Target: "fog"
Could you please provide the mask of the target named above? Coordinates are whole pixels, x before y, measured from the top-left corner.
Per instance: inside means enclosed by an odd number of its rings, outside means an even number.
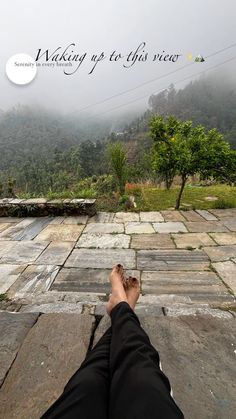
[[[0,97],[0,109],[5,110],[17,104],[30,105],[38,105],[68,114],[81,115],[91,113],[96,116],[130,112],[147,108],[148,97],[173,83],[178,89],[201,73],[236,56],[236,47],[225,49],[236,42],[236,28],[235,21],[236,7],[235,0],[164,0],[116,0],[69,0],[62,2],[55,0],[12,0],[8,2],[2,2],[0,9],[1,58]],[[61,53],[68,47],[69,52],[81,57],[86,54],[84,61],[73,63],[73,68],[53,66],[38,67],[37,76],[29,85],[18,86],[9,81],[5,73],[5,66],[8,58],[17,53],[26,53],[34,58],[44,53],[44,63],[47,49],[50,56],[55,52]],[[143,56],[143,60],[126,62],[128,54],[135,51],[141,43],[145,43],[139,52]],[[154,54],[180,55],[176,62],[152,60]],[[202,64],[190,59],[189,54],[195,57],[199,54],[206,57],[222,49],[226,50],[207,58]],[[224,66],[228,77],[234,77],[236,59]],[[90,59],[93,54],[99,56],[103,52],[105,56],[91,72],[94,64]],[[117,61],[110,61],[109,58],[113,51],[124,57]],[[64,70],[74,73],[69,75],[64,74]],[[146,53],[148,59],[144,61]]]

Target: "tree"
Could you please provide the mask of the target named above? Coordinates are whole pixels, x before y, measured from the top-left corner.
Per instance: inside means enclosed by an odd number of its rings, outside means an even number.
[[[153,170],[156,171],[160,178],[160,179],[164,181],[167,189],[170,189],[172,183],[177,171],[177,161],[175,151],[175,139],[174,135],[181,123],[175,118],[171,116],[165,121],[162,116],[156,116],[151,119],[150,124],[150,132],[151,136],[154,140],[154,144],[152,148],[152,157],[151,161]]]
[[[108,145],[107,150],[108,157],[111,167],[112,171],[114,172],[118,188],[121,195],[124,194],[125,188],[125,184],[127,175],[127,171],[126,152],[122,144],[118,142],[111,144]]]
[[[181,186],[176,200],[175,209],[179,209],[182,195],[188,178],[196,174],[200,175],[201,179],[210,179],[208,178],[218,179],[223,176],[229,166],[232,168],[231,173],[235,165],[235,161],[232,155],[232,151],[229,144],[224,140],[222,135],[214,128],[206,133],[204,127],[200,125],[194,127],[192,121],[181,122],[172,117],[168,118],[166,122],[162,117],[155,117],[151,122],[151,129],[152,135],[157,144],[155,152],[159,155],[156,158],[157,165],[162,175],[168,176],[179,175],[181,179]],[[171,173],[168,174],[169,167]]]

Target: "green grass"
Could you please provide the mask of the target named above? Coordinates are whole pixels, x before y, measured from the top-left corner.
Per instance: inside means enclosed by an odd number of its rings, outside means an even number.
[[[223,208],[229,208],[236,207],[236,187],[232,187],[227,185],[201,186],[192,186],[188,185],[184,191],[181,203],[181,209],[200,209]],[[174,209],[176,197],[178,192],[178,188],[174,188],[170,190],[164,190],[156,188],[143,188],[141,198],[137,200],[137,205],[139,210],[162,210],[172,208]],[[218,201],[209,201],[204,199],[209,196],[213,196],[218,198]]]
[[[219,184],[221,185],[208,186],[186,185],[181,202],[181,209],[184,210],[194,209],[231,208],[236,208],[236,186],[234,187]],[[157,210],[174,209],[176,199],[179,189],[176,187],[169,190],[165,190],[155,187],[148,187],[140,185],[136,192],[135,188],[125,193],[134,194],[137,206],[133,211],[148,211]],[[100,194],[93,188],[82,189],[74,191],[70,190],[66,190],[62,192],[49,192],[45,197],[49,199],[83,198],[96,198],[96,206],[98,211],[112,211],[112,212],[124,210],[124,205],[119,198],[114,195],[106,193]],[[215,201],[210,201],[204,199],[209,196],[219,198]]]

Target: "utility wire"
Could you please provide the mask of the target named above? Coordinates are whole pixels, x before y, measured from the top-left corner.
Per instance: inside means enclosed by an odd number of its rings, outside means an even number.
[[[230,59],[226,60],[211,67],[200,72],[193,74],[173,83],[175,85],[181,83],[186,80],[190,78],[198,76],[204,73],[215,69],[236,59],[236,55]],[[130,101],[107,110],[97,114],[87,117],[86,120],[92,119],[101,115],[105,114],[114,110],[119,109],[130,104],[134,103],[147,97],[151,95],[151,93],[147,94],[143,96]],[[24,143],[24,141],[18,141],[8,144],[7,142],[3,144],[4,143],[0,143],[0,147],[4,147],[7,145],[13,145],[17,144]],[[170,86],[169,85],[165,87],[164,87],[153,93],[154,94],[156,94],[168,88]]]
[[[86,106],[70,113],[67,115],[71,115],[75,113],[80,113],[88,109],[98,105],[102,104],[115,98],[121,96],[125,94],[133,91],[148,84],[152,83],[168,76],[176,73],[184,69],[192,66],[197,63],[193,62],[189,64],[187,64],[177,69],[171,71],[155,78],[149,80],[138,85],[134,87],[121,92],[113,95],[100,101],[94,103]],[[210,58],[228,50],[236,46],[236,43],[234,43],[229,46],[214,52],[215,53],[209,54],[210,55],[204,57],[205,59]]]
[[[183,82],[189,79],[200,75],[205,73],[206,72],[213,70],[223,65],[236,59],[236,56],[232,58],[224,61],[224,62],[217,64],[216,65],[202,71],[188,76],[172,84],[174,84],[175,85]],[[145,94],[145,95],[135,99],[107,110],[97,114],[87,117],[86,119],[97,117],[104,114],[123,107],[136,102],[145,98],[151,95],[151,94],[150,92],[149,94]],[[168,89],[169,85],[165,87],[164,87],[153,93],[152,94],[157,94],[166,89]]]

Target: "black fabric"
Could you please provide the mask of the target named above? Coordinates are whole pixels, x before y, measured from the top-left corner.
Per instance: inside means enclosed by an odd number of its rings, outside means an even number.
[[[94,348],[90,351],[78,370],[68,382],[61,396],[40,419],[160,419],[166,419],[185,418],[171,396],[169,380],[160,369],[158,352],[151,344],[149,338],[140,325],[138,317],[126,302],[121,302],[112,309],[111,316],[111,326],[105,333]]]

